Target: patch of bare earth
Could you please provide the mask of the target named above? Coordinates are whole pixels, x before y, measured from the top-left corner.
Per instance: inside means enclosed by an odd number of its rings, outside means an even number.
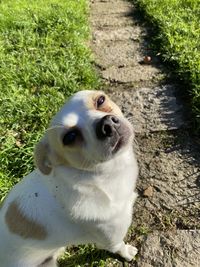
[[[134,126],[137,140],[136,151],[140,168],[140,173],[137,186],[139,196],[134,208],[133,223],[127,238],[129,242],[136,244],[139,248],[139,253],[136,262],[123,264],[127,266],[150,267],[200,267],[200,153],[199,149],[200,141],[191,134],[190,123],[185,106],[179,96],[181,88],[178,82],[165,82],[164,78],[169,74],[149,48],[148,37],[148,29],[143,26],[138,18],[136,7],[131,2],[120,0],[92,0],[91,5],[91,22],[93,38],[91,44],[95,58],[95,63],[105,85],[104,89],[117,102]],[[123,266],[121,262],[116,260],[108,266]]]

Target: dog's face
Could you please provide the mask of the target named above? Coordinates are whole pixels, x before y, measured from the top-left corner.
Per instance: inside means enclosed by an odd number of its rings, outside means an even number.
[[[132,144],[133,136],[133,130],[131,124],[124,117],[121,111],[117,105],[109,99],[109,97],[100,91],[80,91],[71,98],[69,100],[56,115],[53,119],[44,137],[36,147],[35,154],[35,161],[38,168],[45,174],[49,174],[54,166],[59,165],[64,165],[75,168],[85,170],[93,169],[99,163],[107,161],[123,151]]]

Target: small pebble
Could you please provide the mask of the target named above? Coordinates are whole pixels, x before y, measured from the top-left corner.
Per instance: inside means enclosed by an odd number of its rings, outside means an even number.
[[[146,55],[144,58],[144,60],[143,60],[145,64],[150,64],[152,60],[152,58],[151,57]]]
[[[143,196],[148,197],[152,197],[153,195],[153,188],[154,187],[150,186],[146,188],[143,193]]]

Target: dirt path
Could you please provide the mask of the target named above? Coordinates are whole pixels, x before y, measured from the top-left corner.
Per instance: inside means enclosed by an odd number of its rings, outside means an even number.
[[[128,1],[118,0],[92,0],[91,5],[91,21],[93,37],[91,46],[94,52],[96,65],[104,82],[104,88],[122,108],[124,112],[134,125],[136,133],[138,159],[140,167],[140,174],[137,188],[139,195],[134,211],[132,230],[129,235],[129,242],[136,244],[140,249],[137,261],[126,266],[151,267],[200,267],[200,163],[199,141],[190,135],[189,121],[186,117],[187,112],[180,98],[181,86],[170,81],[169,74],[149,48],[148,28],[141,21],[135,6]],[[144,64],[145,55],[151,56],[152,60]],[[119,261],[112,266],[122,266]]]

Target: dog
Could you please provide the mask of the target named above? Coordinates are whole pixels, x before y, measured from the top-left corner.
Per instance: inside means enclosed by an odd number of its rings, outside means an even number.
[[[5,199],[0,211],[0,267],[57,267],[57,258],[64,250],[64,246],[93,243],[99,248],[107,250],[113,253],[117,253],[128,261],[132,260],[137,253],[137,249],[131,245],[125,244],[123,240],[131,223],[132,217],[132,208],[137,196],[135,189],[138,172],[137,161],[133,149],[134,132],[130,123],[123,115],[120,109],[104,92],[85,90],[77,93],[65,104],[52,120],[44,136],[36,146],[34,154],[36,169],[24,178],[14,187]]]

